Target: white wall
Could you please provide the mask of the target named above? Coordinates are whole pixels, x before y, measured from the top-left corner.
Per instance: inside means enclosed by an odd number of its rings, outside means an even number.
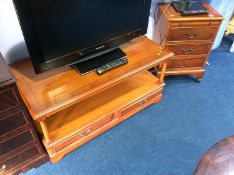
[[[29,57],[22,33],[18,21],[12,1],[13,0],[0,0],[0,50],[7,61],[9,63],[11,63],[17,60]],[[153,15],[153,9],[155,9],[156,4],[158,0],[153,0],[153,2],[151,8],[151,15],[149,23],[148,34],[146,35],[150,38],[152,38],[154,26]],[[219,36],[216,41],[215,43],[215,47],[219,46],[224,31],[221,31],[218,36]],[[219,0],[212,0],[211,4],[215,7],[220,11],[222,11],[216,6],[219,6]],[[220,30],[225,30],[225,26],[222,26],[224,27]],[[231,5],[227,7],[231,8]],[[223,2],[225,1],[227,0],[223,0]],[[225,25],[227,24],[222,24]]]
[[[0,50],[7,61],[8,63],[12,63],[16,60],[28,57],[28,53],[25,44],[24,40],[18,21],[15,10],[13,5],[12,0],[0,0]]]
[[[213,45],[213,49],[217,48],[220,44],[222,40],[224,34],[227,26],[231,18],[234,11],[234,0],[211,0],[210,4],[222,15],[223,15],[225,19],[223,21],[214,43]]]
[[[151,39],[153,40],[154,36],[155,24],[154,20],[154,16],[155,10],[156,10],[156,14],[157,14],[157,10],[155,9],[157,9],[157,3],[160,1],[158,0],[152,0],[150,14],[149,20],[148,29],[146,36]]]

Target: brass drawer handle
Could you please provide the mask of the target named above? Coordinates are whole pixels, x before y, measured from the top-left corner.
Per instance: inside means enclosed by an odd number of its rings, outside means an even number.
[[[86,131],[88,135],[89,134],[91,133],[91,129],[89,129]]]
[[[80,133],[80,137],[84,137],[85,136],[84,133]]]
[[[195,39],[197,37],[197,33],[186,33],[187,38],[190,39]]]
[[[182,68],[188,65],[189,65],[189,60],[183,61],[182,60],[180,61],[181,60],[177,61],[177,64],[180,65],[178,66]]]
[[[185,48],[182,48],[182,52],[183,54],[192,53],[194,50],[194,48],[192,48],[188,49],[188,50],[187,52]]]
[[[91,133],[91,129],[89,129],[85,131],[81,133],[80,132],[80,137],[85,137],[85,136],[90,134]]]
[[[142,106],[149,101],[146,99],[144,99],[142,100],[138,103]]]
[[[210,22],[209,25],[211,26],[215,24],[215,23]]]
[[[6,171],[7,165],[2,165],[0,172],[0,174],[4,173]]]

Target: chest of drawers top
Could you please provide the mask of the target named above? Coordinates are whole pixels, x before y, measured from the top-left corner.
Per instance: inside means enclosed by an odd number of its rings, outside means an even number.
[[[160,5],[160,11],[164,12],[163,16],[164,15],[168,21],[173,22],[182,21],[186,22],[191,21],[196,21],[199,25],[199,21],[211,21],[222,20],[224,19],[222,15],[221,15],[207,3],[202,3],[203,6],[207,9],[209,13],[204,15],[198,15],[186,16],[182,16],[171,6],[168,7],[168,5]],[[212,26],[212,23],[211,24]]]

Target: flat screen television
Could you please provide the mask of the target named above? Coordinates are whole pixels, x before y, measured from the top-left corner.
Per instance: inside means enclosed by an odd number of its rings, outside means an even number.
[[[31,59],[36,74],[53,68],[87,60],[87,57],[94,59],[95,53],[115,47],[134,38],[145,34],[147,30],[149,13],[150,11],[151,0],[13,0],[20,24]]]

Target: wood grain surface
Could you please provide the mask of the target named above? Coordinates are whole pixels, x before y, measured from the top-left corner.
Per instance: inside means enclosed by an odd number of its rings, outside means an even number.
[[[34,120],[41,118],[47,117],[74,104],[99,92],[104,90],[108,87],[113,86],[119,82],[124,80],[128,77],[137,73],[143,70],[146,70],[160,63],[173,55],[169,50],[165,49],[161,50],[161,48],[152,41],[145,37],[141,37],[121,46],[122,50],[127,54],[129,62],[128,64],[112,70],[111,71],[100,76],[93,72],[83,76],[79,75],[75,70],[70,67],[63,67],[56,69],[37,75],[34,72],[30,60],[22,61],[18,63],[10,65],[11,69],[17,80],[17,84],[23,98]]]
[[[182,16],[171,6],[165,11],[166,8],[167,8],[167,4],[165,5],[161,5],[160,7],[165,13],[166,18],[170,21],[201,21],[218,20],[222,20],[224,19],[222,15],[221,15],[207,3],[202,3],[204,7],[208,9],[209,14],[199,15]]]

